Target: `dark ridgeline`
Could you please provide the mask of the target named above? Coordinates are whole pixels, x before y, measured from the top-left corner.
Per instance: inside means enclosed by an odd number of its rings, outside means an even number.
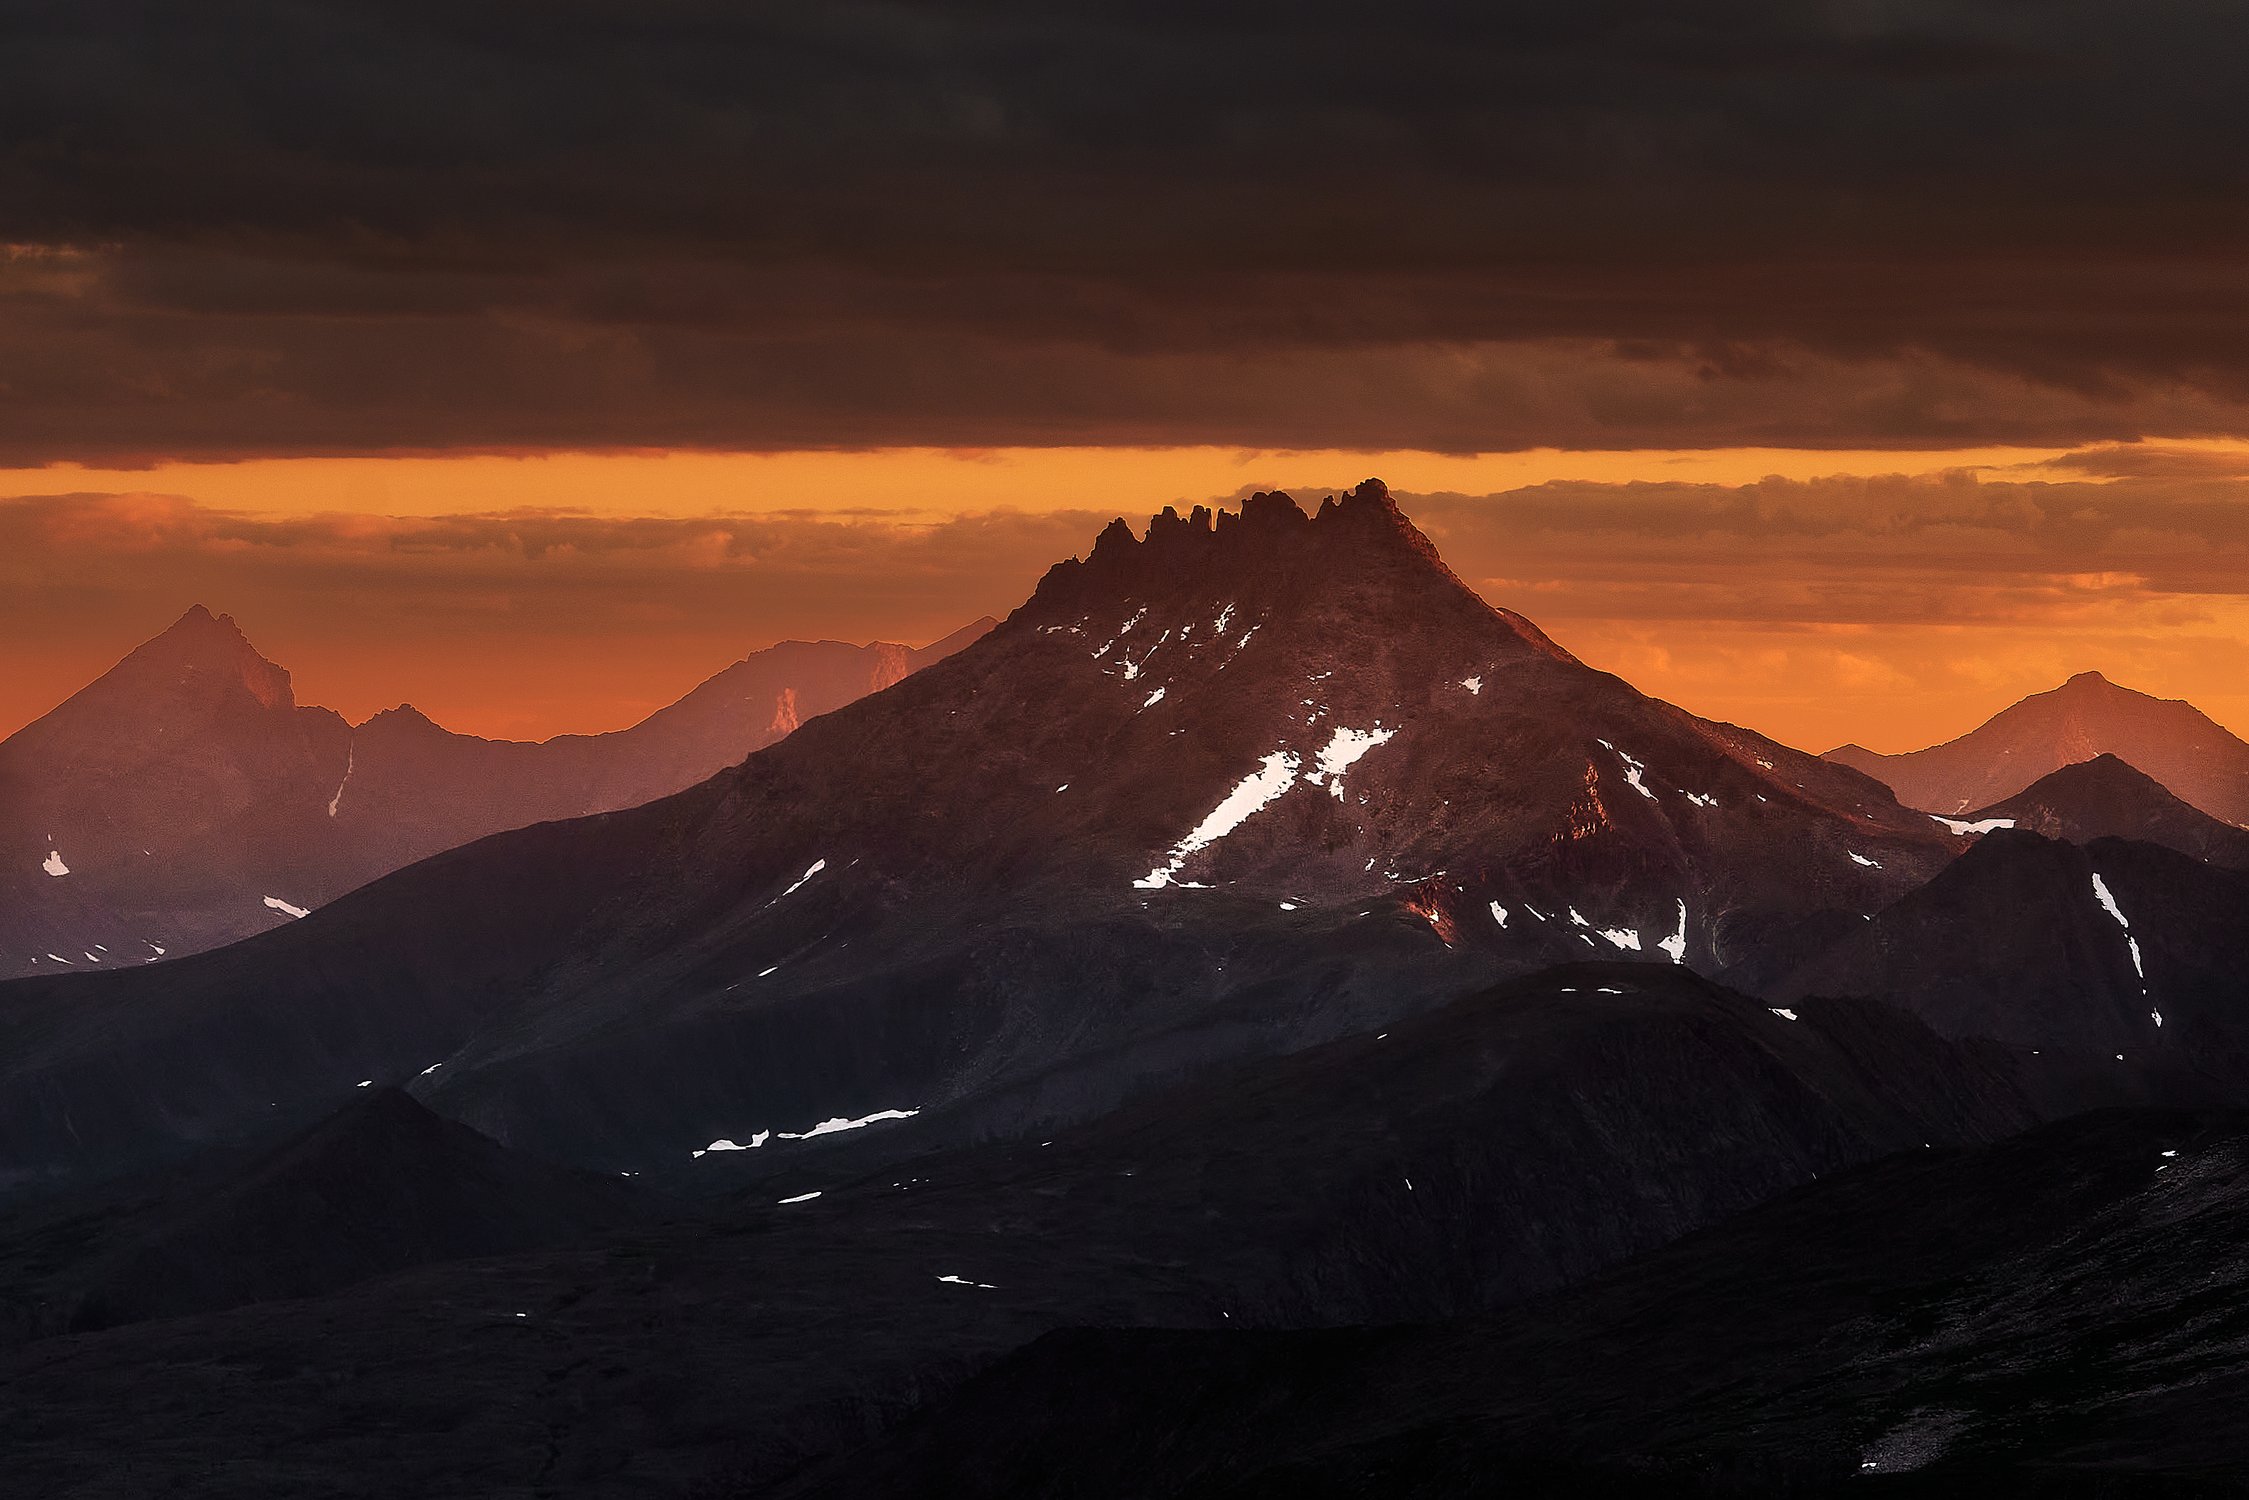
[[[1918,751],[1887,756],[1852,744],[1828,752],[1828,759],[1860,769],[1887,782],[1906,805],[1954,817],[2009,799],[2058,769],[2106,754],[2123,760],[2202,812],[2238,827],[2249,827],[2249,746],[2184,701],[2160,699],[2119,686],[2097,672],[2083,672],[2053,690],[2025,698],[1959,738]]]
[[[791,641],[749,656],[628,730],[533,743],[494,741],[448,732],[405,705],[355,728],[331,710],[297,705],[287,671],[260,656],[231,618],[197,607],[61,706],[0,744],[0,977],[136,964],[208,949],[279,926],[391,870],[496,831],[639,804],[691,785],[788,733],[804,720],[884,687],[975,639],[991,622],[981,621],[927,648]]]
[[[501,834],[408,867],[275,932],[176,964],[0,985],[0,1261],[9,1290],[0,1447],[40,1493],[94,1484],[127,1452],[180,1493],[674,1493],[700,1496],[1135,1495],[1820,1494],[1903,1471],[1908,1493],[2176,1494],[2249,1465],[2231,1409],[2249,1374],[2236,1317],[2243,1127],[2232,1117],[2105,1113],[2033,1128],[2102,1105],[2238,1107],[2249,1088],[2249,890],[2228,830],[2121,763],[2099,759],[1954,820],[1904,809],[1870,777],[1650,700],[1473,595],[1374,483],[1306,513],[1283,495],[1107,531],[986,638],[660,802]]]

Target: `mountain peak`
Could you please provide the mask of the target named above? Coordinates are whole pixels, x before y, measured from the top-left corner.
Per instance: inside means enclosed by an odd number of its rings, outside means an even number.
[[[153,640],[160,641],[202,642],[232,644],[238,642],[247,645],[247,640],[232,617],[224,614],[215,614],[204,605],[197,602],[189,608]]]
[[[172,679],[201,678],[211,683],[238,682],[263,708],[284,710],[295,705],[289,672],[259,654],[230,614],[215,614],[199,602],[188,609],[163,631],[134,650],[117,669],[135,668],[137,672],[155,672]]]
[[[2116,686],[2098,670],[2087,670],[2073,674],[2063,685],[2064,689],[2075,689],[2081,691],[2107,689]]]
[[[1185,514],[1168,505],[1140,531],[1120,517],[1103,529],[1086,558],[1065,560],[1048,571],[1031,604],[1072,611],[1098,599],[1268,584],[1303,601],[1370,589],[1417,598],[1427,608],[1473,600],[1478,611],[1495,612],[1450,570],[1427,537],[1405,516],[1381,479],[1368,479],[1347,493],[1329,496],[1309,513],[1286,491],[1250,493],[1234,511],[1198,504]]]

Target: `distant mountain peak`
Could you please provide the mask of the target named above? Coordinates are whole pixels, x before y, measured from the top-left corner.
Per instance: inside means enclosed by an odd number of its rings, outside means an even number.
[[[190,674],[205,677],[215,684],[237,682],[267,709],[288,709],[296,706],[289,672],[263,656],[248,639],[230,614],[215,614],[199,602],[188,609],[163,631],[129,654],[116,670],[134,675],[149,671],[175,677]]]
[[[1948,817],[1997,804],[2052,772],[2111,752],[2182,800],[2227,823],[2249,827],[2249,746],[2185,700],[2157,696],[2117,684],[2099,671],[2087,670],[2005,707],[1975,729],[1941,744],[1900,754],[1877,754],[1854,745],[1839,747],[1828,756],[1888,782],[1906,804]]]

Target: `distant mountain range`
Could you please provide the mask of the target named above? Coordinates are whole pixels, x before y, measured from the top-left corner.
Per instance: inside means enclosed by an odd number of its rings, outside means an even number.
[[[404,864],[500,830],[635,805],[694,784],[822,714],[948,655],[991,628],[985,619],[928,648],[793,641],[753,654],[629,730],[531,743],[490,741],[446,731],[408,706],[388,711],[355,728],[330,710],[297,705],[288,672],[261,656],[231,620],[197,606],[90,686],[0,745],[0,975],[137,964],[198,951],[278,926]]]
[[[1891,786],[1906,805],[1953,818],[2009,799],[2055,770],[2105,754],[2116,756],[2205,813],[2232,825],[2249,828],[2249,746],[2185,701],[2160,699],[2119,686],[2094,671],[2075,675],[2059,688],[2023,699],[1960,738],[1904,754],[1881,754],[1850,744],[1828,752],[1826,759],[1859,769]]]

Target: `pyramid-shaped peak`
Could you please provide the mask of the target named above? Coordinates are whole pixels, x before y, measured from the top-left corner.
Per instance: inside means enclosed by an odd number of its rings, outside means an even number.
[[[2086,670],[2074,674],[2065,682],[2064,687],[2085,690],[2108,688],[2116,686],[2099,670]]]
[[[294,699],[289,672],[260,654],[229,614],[215,614],[200,602],[190,607],[163,631],[133,651],[116,670],[138,678],[150,672],[172,681],[199,680],[214,685],[238,683],[266,708],[293,708]]]
[[[162,640],[233,642],[246,640],[231,615],[216,614],[203,604],[197,603],[188,608],[155,639]]]

